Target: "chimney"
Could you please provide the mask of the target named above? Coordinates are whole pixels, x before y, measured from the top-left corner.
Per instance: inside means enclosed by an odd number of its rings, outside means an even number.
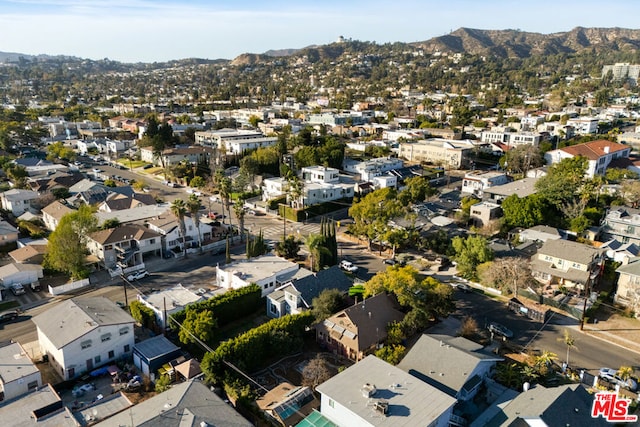
[[[609,154],[610,150],[610,146],[605,146],[604,148],[604,152],[605,154]]]

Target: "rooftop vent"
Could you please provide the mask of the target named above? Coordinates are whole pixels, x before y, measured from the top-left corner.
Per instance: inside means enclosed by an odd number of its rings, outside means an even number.
[[[384,400],[380,400],[376,402],[374,406],[374,410],[379,413],[386,416],[388,413],[389,403]]]
[[[377,390],[374,384],[373,384],[368,383],[364,384],[361,390],[364,398],[370,398],[374,396]]]

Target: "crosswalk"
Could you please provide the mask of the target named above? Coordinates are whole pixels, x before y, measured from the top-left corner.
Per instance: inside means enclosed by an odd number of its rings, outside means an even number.
[[[245,225],[245,228],[249,229],[252,234],[258,234],[261,230],[264,238],[274,241],[279,241],[282,239],[284,232],[287,235],[295,235],[303,239],[310,234],[315,233],[320,233],[320,224],[314,223],[300,224],[302,223],[288,223],[284,227],[281,223],[279,226],[275,225],[267,227],[261,227],[249,225]]]

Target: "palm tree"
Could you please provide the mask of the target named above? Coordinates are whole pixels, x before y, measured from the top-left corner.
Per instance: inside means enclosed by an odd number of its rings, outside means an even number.
[[[231,224],[231,220],[230,201],[232,189],[232,183],[231,179],[225,176],[221,180],[219,186],[219,194],[222,202],[223,210],[223,215],[225,208],[229,216],[229,224]],[[224,217],[223,220],[224,223]]]
[[[242,237],[244,233],[245,221],[246,212],[243,205],[243,201],[242,200],[238,200],[233,209],[237,219],[238,223],[239,232],[241,237],[241,241],[242,241]]]
[[[188,199],[187,204],[187,208],[190,213],[198,232],[198,245],[200,249],[200,253],[202,253],[202,240],[200,230],[200,219],[199,214],[201,203],[200,198],[195,194],[191,194]]]
[[[170,208],[172,212],[177,218],[179,222],[180,231],[182,235],[182,239],[183,249],[185,257],[187,256],[186,245],[186,230],[185,223],[184,219],[187,211],[187,207],[183,199],[175,199],[172,204]]]
[[[567,347],[566,362],[567,367],[569,364],[569,354],[571,349],[573,348],[577,350],[579,350],[578,349],[575,344],[576,339],[571,335],[568,329],[564,329],[563,337],[558,339],[558,341],[560,341],[564,342]]]
[[[627,380],[628,379],[632,376],[634,371],[632,367],[628,366],[621,366],[617,372],[617,373],[623,380]]]
[[[555,353],[545,350],[543,353],[535,357],[534,365],[538,370],[542,376],[546,375],[549,371],[549,368],[553,361],[557,359],[557,355]]]
[[[310,262],[310,269],[315,272],[321,268],[321,255],[330,253],[327,248],[323,246],[325,238],[323,235],[316,233],[310,233],[305,240],[307,246],[311,257]]]

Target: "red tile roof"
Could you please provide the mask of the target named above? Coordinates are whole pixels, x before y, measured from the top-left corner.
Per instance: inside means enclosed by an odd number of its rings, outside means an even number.
[[[605,140],[597,140],[590,142],[561,148],[561,150],[573,156],[583,156],[590,160],[597,160],[609,153],[612,153],[625,150],[630,148],[629,146]],[[609,146],[608,153],[604,149]]]

